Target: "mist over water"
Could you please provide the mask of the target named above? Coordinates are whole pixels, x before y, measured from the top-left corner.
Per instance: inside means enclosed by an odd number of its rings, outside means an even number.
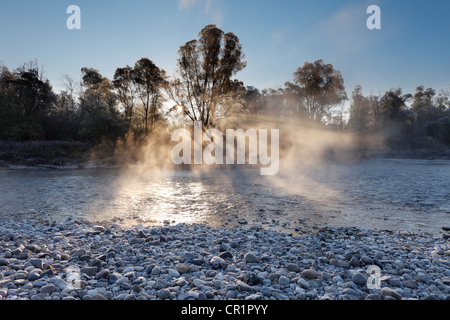
[[[23,219],[52,220],[82,217],[92,221],[113,220],[126,225],[160,225],[164,223],[209,223],[215,226],[220,226],[226,223],[230,226],[238,225],[238,219],[245,219],[248,223],[289,232],[300,224],[299,219],[305,219],[308,224],[335,226],[354,226],[376,229],[437,232],[444,226],[450,225],[450,161],[404,160],[383,160],[379,159],[350,163],[325,163],[321,165],[306,165],[291,161],[283,161],[278,176],[262,177],[257,169],[164,170],[137,171],[132,169],[74,170],[4,170],[0,172],[0,215]]]

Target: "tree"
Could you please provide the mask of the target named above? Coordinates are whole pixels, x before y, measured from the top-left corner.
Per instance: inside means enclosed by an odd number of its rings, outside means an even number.
[[[39,67],[36,61],[25,64],[11,72],[5,67],[1,67],[0,94],[0,119],[1,126],[0,133],[5,139],[22,140],[35,140],[45,138],[45,129],[42,125],[42,119],[47,116],[51,109],[53,108],[56,97],[48,80],[43,77],[43,69]]]
[[[318,60],[313,63],[306,62],[303,66],[298,68],[294,75],[294,83],[299,87],[295,89],[299,94],[300,99],[302,99],[308,118],[314,121],[321,122],[329,112],[331,108],[347,99],[342,75],[340,71],[334,69],[331,64],[324,64],[323,60]],[[287,82],[287,85],[292,92],[294,85]]]
[[[144,128],[146,135],[149,131],[152,131],[155,125],[156,120],[160,117],[160,110],[162,106],[163,100],[162,90],[165,86],[166,82],[166,72],[158,67],[148,58],[143,58],[136,62],[133,73],[133,79],[136,85],[136,89],[139,97],[142,103],[144,123]]]
[[[132,122],[133,114],[135,106],[136,94],[137,89],[136,84],[136,79],[135,72],[133,68],[127,65],[126,67],[122,68],[117,68],[114,75],[113,84],[116,89],[118,99],[123,106],[124,110],[125,117],[130,124]]]
[[[352,94],[352,102],[350,107],[350,111],[348,127],[352,130],[358,132],[363,131],[367,131],[370,125],[370,112],[369,107],[370,105],[366,97],[363,96],[362,91],[362,87],[358,85],[355,88]]]
[[[205,129],[214,125],[224,97],[233,89],[231,77],[247,66],[239,38],[232,33],[225,33],[214,25],[208,25],[198,35],[199,39],[190,41],[180,47],[178,54],[177,73],[178,77],[171,82],[167,91],[170,97],[175,103],[177,108],[181,108],[183,114],[193,121],[200,121]]]
[[[406,102],[411,96],[410,94],[402,95],[402,89],[398,88],[399,89],[391,89],[386,92],[381,98],[380,102],[382,106],[382,111],[385,121],[394,121],[398,119],[400,112],[406,108]]]
[[[117,97],[113,91],[113,86],[109,79],[102,76],[96,69],[90,68],[82,68],[82,84],[85,89],[80,98],[80,105],[82,120],[82,126],[81,135],[84,139],[98,142],[105,138],[113,140],[122,135],[126,132],[126,126],[120,113],[117,108]]]

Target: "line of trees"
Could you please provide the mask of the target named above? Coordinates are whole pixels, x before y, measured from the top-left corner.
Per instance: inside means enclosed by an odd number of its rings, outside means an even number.
[[[247,64],[239,38],[234,33],[225,33],[214,25],[208,25],[199,33],[198,38],[188,42],[179,48],[176,74],[170,78],[165,71],[148,58],[139,59],[134,65],[117,68],[112,80],[102,76],[97,69],[85,67],[81,69],[81,83],[63,75],[64,90],[56,94],[36,62],[27,63],[11,72],[6,66],[0,65],[0,140],[51,140],[82,141],[97,143],[105,139],[113,141],[131,131],[138,136],[149,136],[158,128],[168,128],[168,117],[173,115],[186,121],[201,121],[204,128],[219,126],[221,121],[230,117],[265,115],[286,118],[297,118],[337,130],[346,130],[363,134],[384,133],[393,146],[407,143],[412,147],[425,140],[450,145],[450,120],[449,91],[437,93],[434,89],[418,87],[415,94],[403,94],[401,89],[393,89],[377,96],[364,96],[361,87],[357,86],[352,93],[350,110],[346,113],[343,109],[344,102],[348,100],[341,72],[323,61],[306,62],[294,72],[292,82],[286,82],[283,88],[262,90],[249,86],[234,78]]]

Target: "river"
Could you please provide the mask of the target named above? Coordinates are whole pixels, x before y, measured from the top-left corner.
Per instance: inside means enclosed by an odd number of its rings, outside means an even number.
[[[315,225],[363,227],[369,229],[379,229],[439,233],[443,226],[450,227],[450,161],[376,159],[350,164],[329,164],[317,166],[299,166],[283,171],[273,177],[261,176],[257,169],[233,170],[209,170],[195,171],[183,170],[149,171],[145,174],[132,168],[126,169],[57,169],[0,169],[0,216],[17,219],[56,220],[71,217],[99,221],[110,220],[127,225],[160,225],[166,223],[209,223],[214,226],[233,226],[245,222],[290,232],[296,229],[301,232]]]

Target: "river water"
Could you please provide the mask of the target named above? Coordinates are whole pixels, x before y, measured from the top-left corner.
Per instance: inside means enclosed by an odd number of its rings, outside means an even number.
[[[450,225],[450,161],[404,160],[379,159],[347,164],[329,164],[317,166],[290,166],[289,170],[281,169],[278,175],[273,177],[261,177],[259,169],[194,171],[182,170],[148,171],[129,169],[82,169],[78,170],[28,169],[0,169],[0,216],[17,219],[56,220],[70,217],[83,218],[93,221],[111,220],[128,225],[160,225],[166,223],[209,223],[215,226],[227,225],[232,226],[246,221],[250,225],[254,224],[289,232],[295,230],[304,230],[315,224],[319,226],[351,226],[378,229],[439,233],[442,227]]]

